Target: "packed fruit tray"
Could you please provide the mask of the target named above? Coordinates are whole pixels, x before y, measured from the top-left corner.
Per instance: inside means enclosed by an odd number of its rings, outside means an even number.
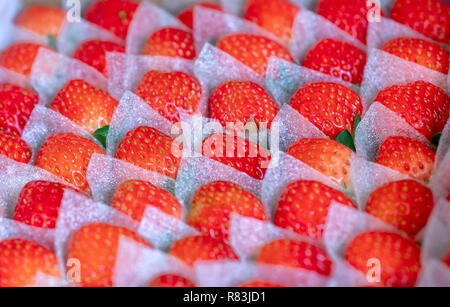
[[[367,1],[363,0],[226,0],[207,4],[190,0],[154,2],[125,0],[63,1],[60,6],[26,5],[16,0],[0,0],[0,286],[269,286],[450,286],[450,158],[449,89],[450,3],[438,0]]]

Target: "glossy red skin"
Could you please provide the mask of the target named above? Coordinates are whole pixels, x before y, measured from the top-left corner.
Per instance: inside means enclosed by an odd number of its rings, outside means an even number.
[[[7,69],[22,75],[29,76],[33,65],[37,55],[40,48],[49,48],[42,45],[36,43],[18,42],[10,45],[2,51],[0,53],[0,65]]]
[[[40,5],[31,5],[26,8],[16,17],[15,22],[16,24],[25,29],[38,35],[47,37],[49,36],[56,37],[58,36],[63,24],[66,17],[66,12],[62,9],[50,6]]]
[[[196,287],[196,286],[193,282],[182,276],[177,275],[173,274],[163,274],[159,276],[157,276],[151,283],[150,281],[149,287]]]
[[[26,143],[20,137],[15,134],[4,132],[0,132],[0,155],[6,156],[7,158],[23,163],[27,163],[30,161],[32,154],[30,149]]]
[[[192,33],[180,29],[168,27],[158,30],[149,37],[145,45],[143,53],[144,55],[170,57],[181,58],[191,60],[196,59],[196,54],[194,38]]]
[[[191,29],[195,28],[194,27],[194,18],[193,14],[194,12],[194,8],[198,6],[219,11],[223,11],[220,5],[214,3],[200,2],[192,5],[187,8],[181,12],[179,14],[177,18],[181,21],[188,27]]]

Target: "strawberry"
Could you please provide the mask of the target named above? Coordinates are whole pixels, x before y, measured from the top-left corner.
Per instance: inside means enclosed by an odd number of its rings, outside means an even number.
[[[356,269],[365,274],[370,274],[372,270],[377,268],[368,264],[371,259],[379,260],[380,268],[380,282],[386,286],[414,286],[421,267],[420,258],[420,248],[413,242],[397,234],[393,233],[378,231],[370,231],[359,234],[355,237],[346,248],[344,256],[347,262]]]
[[[251,288],[260,287],[286,287],[283,285],[279,284],[265,281],[255,280],[253,281],[248,281],[237,286],[240,287],[253,287]]]
[[[437,133],[442,131],[449,117],[450,104],[450,100],[447,94],[440,88],[430,83],[423,81],[416,81],[403,85],[394,85],[381,90],[375,100],[399,115],[402,118],[411,126],[430,140]]]
[[[29,31],[41,36],[51,37],[55,38],[58,37],[59,33],[64,22],[66,16],[66,12],[59,8],[49,6],[41,5],[33,5],[24,9],[16,18],[15,23],[19,26]]]
[[[188,224],[202,233],[211,237],[228,241],[229,239],[229,230],[231,217],[232,213],[264,221],[267,220],[263,203],[255,196],[238,185],[231,182],[223,181],[216,181],[201,186],[194,194],[187,221]]]
[[[307,53],[304,59],[303,66],[310,69],[317,71],[354,84],[361,84],[363,77],[364,69],[366,62],[366,56],[365,52],[350,44],[345,42],[330,38],[325,38],[316,43]]]
[[[220,5],[214,3],[200,2],[192,5],[187,8],[181,12],[179,14],[177,18],[181,21],[188,27],[191,29],[195,28],[194,27],[194,18],[193,14],[196,7],[201,7],[214,10],[221,11],[222,11],[222,9]]]
[[[60,183],[38,180],[40,181],[29,181],[22,189],[15,207],[13,219],[20,222],[31,226],[52,229],[56,227],[57,218],[59,214],[59,210],[64,193],[66,189],[73,190],[69,187]]]
[[[2,131],[18,135],[21,135],[24,128],[36,104],[38,103],[39,99],[38,95],[32,90],[24,88],[8,83],[0,83],[0,131]]]
[[[408,61],[421,65],[444,74],[448,74],[449,64],[449,52],[439,45],[422,39],[405,37],[398,37],[385,42],[381,48],[384,51]]]
[[[412,238],[426,225],[429,217],[434,206],[433,197],[431,190],[425,186],[413,180],[402,180],[388,183],[375,190],[370,194],[366,204],[366,212],[380,219],[404,232]]]
[[[70,80],[61,88],[54,98],[50,108],[66,117],[78,125],[86,129],[89,133],[93,134],[96,130],[108,125],[109,125],[118,103],[115,99],[106,92],[91,85],[85,81],[80,79],[78,80]]]
[[[116,158],[148,170],[162,174],[171,178],[176,179],[181,160],[182,145],[173,140],[174,139],[155,129],[150,127],[141,126],[128,132],[119,145],[116,154]],[[177,153],[174,152],[175,149]]]
[[[352,200],[343,193],[319,182],[315,181],[300,180],[291,183],[286,187],[280,197],[275,215],[274,224],[281,228],[314,238],[321,238],[327,222],[328,210],[333,201],[346,206],[356,208]]]
[[[329,82],[316,82],[305,85],[298,90],[290,100],[290,106],[306,118],[331,139],[335,139],[343,130],[347,130],[353,134],[355,121],[358,115],[362,114],[363,108],[361,99],[356,92],[351,89],[337,83]]]
[[[76,231],[71,237],[68,245],[67,256],[68,259],[77,259],[81,265],[80,279],[83,286],[94,287],[102,286],[103,287],[108,287],[112,286],[117,255],[119,250],[120,238],[126,238],[139,244],[151,247],[147,242],[136,233],[126,228],[105,223],[95,223],[83,226]]]
[[[33,64],[40,48],[48,48],[42,45],[34,43],[19,42],[12,44],[5,49],[0,53],[0,66],[20,74],[24,75],[29,76],[31,72]]]
[[[194,40],[192,33],[175,28],[163,28],[153,33],[148,39],[144,48],[143,55],[158,56],[182,58],[191,60],[196,58],[196,54]]]
[[[443,262],[444,263],[448,266],[450,267],[450,250],[449,250],[442,260]]]
[[[130,180],[122,183],[116,191],[111,202],[111,207],[123,212],[135,220],[140,222],[147,206],[153,206],[165,213],[174,217],[180,219],[182,215],[182,207],[175,196],[163,189],[157,187],[149,182],[138,180]]]
[[[58,133],[47,138],[41,147],[37,155],[35,165],[61,178],[68,183],[73,185],[81,190],[90,194],[91,192],[86,176],[87,168],[93,153],[104,154],[103,150],[94,141],[69,133]]]
[[[203,155],[245,173],[249,176],[255,179],[261,180],[263,179],[268,166],[271,159],[270,152],[261,147],[257,144],[240,137],[221,133],[213,134],[204,139],[202,146]]]
[[[127,0],[97,0],[88,7],[85,14],[87,20],[107,30],[116,35],[119,39],[125,40],[127,36],[129,26],[138,7],[138,2]]]
[[[100,72],[105,76],[108,77],[106,58],[106,53],[109,52],[125,53],[125,48],[124,46],[114,42],[99,40],[87,40],[78,45],[72,57],[83,62],[94,68]]]
[[[428,182],[430,178],[434,165],[435,157],[434,151],[426,145],[418,141],[402,136],[393,136],[386,139],[381,145],[379,149],[377,158],[375,162],[383,165],[408,175],[414,178]]]
[[[293,144],[287,149],[286,153],[292,156],[320,172],[336,183],[346,189],[351,189],[352,184],[351,171],[351,167],[352,151],[347,147],[333,140],[321,139],[314,139],[304,138]]]
[[[25,141],[24,141],[18,136],[14,134],[0,132],[0,155],[3,155],[10,159],[14,160],[18,162],[27,163],[30,161],[32,153]]]
[[[195,284],[186,278],[185,277],[173,274],[163,274],[155,278],[150,282],[149,287],[195,287]]]
[[[37,243],[19,238],[12,238],[0,241],[0,287],[22,287],[35,285],[36,279],[38,273],[44,274],[51,277],[60,278],[61,276],[56,255],[51,251],[45,247]]]
[[[274,240],[262,246],[255,260],[256,262],[265,264],[283,266],[298,269],[302,269],[315,272],[321,275],[329,276],[332,270],[333,264],[326,251],[312,244],[294,239],[284,238],[280,239]]]
[[[240,33],[242,34],[234,34],[223,37],[218,41],[216,47],[227,53],[256,72],[261,75],[265,75],[268,64],[269,58],[273,56],[283,59],[287,61],[294,62],[294,60],[286,48],[272,40],[262,36]]]
[[[391,12],[391,18],[396,21],[409,27],[426,36],[443,43],[450,44],[450,30],[448,22],[450,13],[450,4],[447,2],[439,0],[396,0],[393,5]]]
[[[288,43],[291,39],[292,35],[292,30],[295,19],[300,10],[297,6],[286,0],[248,0],[244,18],[259,25],[259,26],[281,38]]]
[[[169,255],[176,257],[189,266],[194,266],[197,262],[208,261],[238,260],[238,257],[232,248],[224,242],[208,236],[200,235],[194,235],[192,236],[185,237],[175,242],[171,247],[169,251]]]
[[[182,108],[187,114],[194,114],[199,105],[202,93],[202,88],[200,83],[195,77],[180,71],[168,72],[164,72],[152,70],[146,73],[142,78],[136,90],[136,94],[144,100],[161,115],[173,123],[179,122],[180,118],[177,108]]]

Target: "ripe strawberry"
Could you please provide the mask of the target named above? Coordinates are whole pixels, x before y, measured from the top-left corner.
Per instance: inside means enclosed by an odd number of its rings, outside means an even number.
[[[243,138],[226,134],[219,133],[217,134],[213,134],[204,139],[202,146],[203,155],[245,173],[249,176],[255,179],[262,180],[264,176],[271,159],[270,152],[261,147],[257,144],[249,141]]]
[[[65,181],[75,186],[81,190],[90,194],[91,192],[89,185],[86,178],[87,167],[91,158],[94,153],[104,154],[103,150],[94,142],[88,139],[69,133],[58,133],[47,138],[41,147],[37,155],[35,165],[61,178]]]
[[[244,16],[244,18],[257,24],[261,27],[274,34],[287,42],[291,41],[292,33],[292,28],[297,15],[300,10],[297,6],[286,0],[248,0],[247,7]]]
[[[396,0],[393,5],[391,12],[391,18],[396,21],[407,26],[424,35],[438,41],[448,44],[450,44],[450,30],[448,23],[450,8],[450,4],[447,2],[439,0]]]
[[[86,20],[98,25],[116,35],[119,39],[125,40],[127,36],[129,26],[138,7],[138,2],[127,0],[97,0],[88,7],[86,11]]]
[[[29,31],[41,36],[52,37],[58,37],[59,33],[64,22],[66,16],[66,12],[59,8],[49,6],[41,5],[33,5],[24,9],[16,18],[15,23],[19,26],[24,28]]]
[[[263,246],[256,257],[256,262],[273,265],[285,266],[285,267],[308,270],[315,272],[321,275],[329,276],[332,270],[333,264],[326,251],[312,244],[294,239],[285,238],[271,241]]]
[[[40,48],[49,48],[39,44],[31,43],[20,42],[12,44],[1,52],[0,53],[0,66],[20,74],[24,75],[29,76],[36,57]]]
[[[260,123],[266,123],[265,127],[270,129],[271,123],[278,113],[279,109],[277,104],[265,90],[264,88],[257,84],[252,82],[238,81],[228,81],[223,83],[214,90],[209,100],[209,110],[210,118],[217,119],[225,128],[228,123],[242,123],[244,126],[249,120],[253,120],[257,126],[261,128]]]
[[[191,60],[195,58],[196,54],[194,40],[192,33],[175,28],[163,28],[153,33],[148,39],[144,48],[144,55],[156,56],[173,57],[182,58]]]
[[[414,286],[421,267],[420,258],[420,248],[413,242],[397,234],[393,233],[377,231],[371,231],[362,233],[356,236],[346,248],[344,257],[349,264],[364,274],[368,274],[375,267],[368,265],[370,259],[377,259],[380,263],[380,281],[386,286]]]
[[[216,181],[204,185],[199,188],[194,195],[187,221],[189,225],[206,235],[219,239],[229,241],[229,231],[231,216],[234,213],[243,216],[265,221],[267,220],[263,203],[255,196],[238,185],[231,182],[223,181]]]
[[[433,197],[431,190],[425,186],[413,180],[402,180],[388,183],[373,191],[370,195],[366,205],[366,212],[403,231],[412,238],[426,225],[429,217],[434,206]]]
[[[280,198],[275,215],[274,224],[282,228],[304,235],[315,238],[322,238],[323,233],[327,220],[329,207],[333,201],[351,207],[356,208],[352,200],[343,193],[319,182],[313,181],[300,180],[291,183],[286,187]]]
[[[136,94],[144,100],[155,110],[162,116],[174,123],[178,122],[180,118],[177,108],[182,108],[187,114],[194,114],[199,105],[202,93],[201,83],[196,78],[181,71],[168,72],[164,72],[152,70],[146,73],[142,78],[136,90]]]
[[[10,159],[14,160],[18,162],[27,163],[31,160],[31,151],[25,141],[24,141],[18,136],[14,134],[0,132],[0,155],[3,155]]]
[[[429,140],[437,133],[442,131],[446,123],[449,116],[450,104],[450,100],[445,91],[430,83],[423,81],[416,81],[403,85],[394,85],[381,90],[375,100],[396,113],[415,129],[422,134]]]
[[[13,238],[11,239],[7,239],[0,242],[0,287],[22,287],[35,285],[37,274],[39,273],[58,278],[61,276],[56,255],[51,251],[45,247],[37,243],[19,238]]]
[[[135,220],[140,222],[148,205],[152,206],[173,217],[180,219],[182,215],[182,207],[175,196],[163,189],[157,187],[149,182],[138,180],[130,180],[122,183],[116,191],[111,202],[111,207],[123,212]]]
[[[31,226],[51,229],[55,228],[57,220],[59,214],[59,210],[64,193],[66,189],[73,190],[69,187],[58,183],[45,181],[30,181],[22,189],[15,207],[13,219],[20,222]]]
[[[234,34],[223,37],[218,41],[216,47],[229,54],[256,72],[261,75],[265,75],[268,63],[270,57],[273,56],[289,61],[294,62],[294,60],[286,48],[276,42],[265,37],[249,34]]]
[[[341,186],[346,189],[351,189],[352,184],[351,171],[351,165],[352,151],[347,147],[333,140],[321,139],[314,139],[304,138],[293,144],[287,149],[286,153],[292,156],[320,172]]]
[[[449,52],[439,45],[422,39],[405,37],[401,37],[392,39],[384,43],[384,44],[381,48],[382,50],[401,58],[415,63],[436,71],[446,74],[448,73],[449,65]]]
[[[38,95],[32,90],[24,88],[8,83],[0,83],[0,131],[6,132],[18,135],[21,135],[24,128],[36,104],[38,103],[39,99]]]
[[[109,125],[118,103],[115,99],[106,92],[91,85],[85,81],[80,79],[78,80],[70,80],[61,88],[54,98],[50,108],[55,111],[63,115],[78,125],[86,129],[89,133],[93,134],[96,130],[108,125]]]
[[[320,72],[354,84],[361,84],[363,77],[364,69],[366,62],[366,56],[365,52],[350,44],[345,42],[330,38],[325,38],[316,43],[307,53],[304,59],[303,66],[310,69],[315,70]]]
[[[418,141],[402,136],[393,136],[386,139],[381,145],[379,149],[377,158],[375,162],[396,170],[400,172],[408,175],[414,178],[428,182],[430,178],[434,165],[435,157],[434,151],[426,145]]]
[[[181,160],[182,145],[177,143],[170,137],[155,129],[150,127],[141,126],[127,133],[119,145],[116,154],[116,158],[127,162],[148,170],[162,174],[171,178],[176,179]],[[176,156],[173,150],[177,150],[180,155]]]
[[[112,287],[115,268],[116,260],[119,249],[120,238],[127,238],[145,246],[152,247],[136,233],[123,227],[111,225],[106,223],[95,223],[83,226],[76,231],[71,237],[68,245],[67,256],[68,259],[77,259],[81,265],[80,279],[83,286],[94,287]]]
[[[362,114],[363,108],[361,99],[356,92],[351,89],[339,84],[331,82],[318,82],[308,84],[300,88],[290,100],[290,106],[306,118],[331,139],[335,139],[343,130],[347,130],[352,134],[357,116]]]
[[[185,277],[173,274],[164,274],[157,277],[150,282],[149,287],[195,287],[196,285]]]
[[[114,42],[98,40],[88,40],[81,43],[74,52],[73,58],[77,59],[91,66],[100,72],[105,76],[108,77],[106,58],[106,53],[109,52],[125,53],[125,46],[121,45]]]
[[[181,21],[192,30],[194,27],[194,22],[193,18],[194,18],[193,14],[196,7],[201,7],[209,9],[217,10],[218,11],[222,11],[222,9],[220,5],[214,3],[200,2],[192,5],[187,8],[181,12],[179,14],[177,18]]]
[[[240,287],[286,287],[283,285],[279,284],[265,281],[255,280],[253,281],[248,281],[237,286]]]

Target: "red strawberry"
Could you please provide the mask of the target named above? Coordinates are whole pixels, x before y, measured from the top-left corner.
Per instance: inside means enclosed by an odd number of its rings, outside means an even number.
[[[118,103],[115,99],[106,92],[91,85],[87,81],[81,80],[70,80],[62,87],[56,95],[50,107],[53,110],[65,116],[78,125],[86,129],[89,133],[93,134],[96,130],[108,125],[109,125]]]
[[[195,287],[195,284],[186,278],[185,277],[173,274],[164,274],[157,277],[150,282],[149,287]]]
[[[33,43],[20,42],[12,44],[1,52],[0,53],[0,66],[20,74],[24,75],[29,76],[36,57],[40,48],[48,48],[42,45]]]
[[[18,162],[27,163],[30,161],[32,153],[25,141],[24,141],[18,136],[14,134],[0,132],[0,155],[3,155],[10,159],[14,160]]]
[[[435,157],[434,151],[426,145],[418,141],[402,136],[393,136],[385,140],[381,145],[379,149],[377,158],[375,162],[396,170],[400,172],[408,175],[414,178],[428,182],[430,178],[434,165]]]
[[[111,32],[124,41],[127,36],[129,26],[138,7],[138,2],[127,0],[97,0],[88,7],[86,11],[86,20],[98,25],[103,28]]]
[[[238,257],[230,246],[222,241],[207,236],[199,235],[194,235],[183,238],[175,242],[171,247],[169,251],[169,254],[179,259],[189,266],[194,266],[197,262],[208,261],[238,260]]]
[[[288,43],[291,39],[292,33],[292,28],[296,17],[300,9],[295,5],[288,1],[284,0],[248,0],[247,7],[244,16],[244,18],[257,24],[261,27],[281,38]]]
[[[61,276],[56,255],[51,251],[45,247],[37,243],[18,238],[14,238],[4,240],[0,242],[0,287],[22,287],[35,285],[36,279],[38,273],[44,274],[51,277],[60,278]]]
[[[30,181],[22,189],[15,207],[13,219],[31,226],[51,229],[55,228],[57,219],[59,214],[59,210],[64,193],[67,189],[72,190],[70,187],[57,183],[45,181]]]
[[[439,0],[396,0],[393,5],[391,12],[391,18],[396,21],[407,26],[424,35],[438,41],[448,44],[450,44],[450,30],[449,23],[450,9],[450,4],[447,2]]]
[[[366,56],[365,52],[350,44],[345,42],[330,38],[325,38],[316,43],[307,53],[304,59],[303,66],[310,69],[315,70],[320,72],[354,84],[361,84],[363,77],[364,69],[366,62]]]
[[[322,275],[329,276],[332,270],[333,264],[326,251],[312,244],[294,239],[283,238],[275,240],[268,243],[263,246],[256,257],[256,262],[272,265],[284,266],[291,268],[302,269],[312,271]]]
[[[145,74],[142,78],[136,90],[136,94],[140,96],[144,100],[162,116],[174,123],[178,122],[180,118],[177,108],[181,108],[189,114],[194,114],[199,105],[202,93],[201,83],[196,78],[183,72],[178,71],[170,72],[164,72],[152,70]]]
[[[253,287],[251,288],[258,287],[286,287],[283,285],[279,284],[265,281],[255,280],[253,281],[249,281],[241,284],[237,287]]]
[[[229,230],[231,217],[232,213],[264,221],[267,220],[263,203],[255,196],[238,185],[231,182],[223,181],[216,181],[204,185],[199,188],[194,195],[187,221],[189,225],[206,235],[210,235],[211,237],[228,241],[229,239]]]
[[[216,119],[226,128],[227,123],[242,123],[243,127],[250,120],[254,121],[258,127],[262,128],[261,123],[266,123],[265,127],[270,129],[271,123],[276,116],[279,110],[278,106],[264,88],[257,84],[252,82],[238,81],[228,81],[223,83],[213,91],[209,100],[209,113],[211,118]]]
[[[24,9],[16,18],[15,23],[29,31],[34,33],[38,35],[45,36],[57,37],[58,36],[65,19],[66,15],[65,11],[59,8],[49,6],[41,5],[33,5]]]
[[[266,75],[265,74],[270,56],[274,56],[289,61],[294,62],[294,60],[286,48],[276,42],[265,37],[249,34],[233,34],[221,38],[217,43],[217,48],[218,48],[229,54],[256,72],[261,75]]]
[[[444,255],[443,261],[442,259],[443,263],[444,263],[448,266],[450,267],[450,250],[449,250],[446,255],[445,257]]]
[[[356,92],[351,89],[339,84],[331,82],[317,82],[308,84],[299,89],[290,100],[290,106],[306,118],[325,134],[332,139],[336,139],[340,132],[347,129],[352,135],[354,126],[357,115],[361,115],[363,108],[361,99]]]
[[[32,90],[24,88],[8,83],[0,83],[0,131],[2,131],[14,134],[21,135],[24,128],[36,104],[38,103],[39,99],[38,95]]]
[[[174,217],[180,219],[182,215],[182,208],[175,196],[165,190],[155,186],[149,182],[138,180],[130,180],[122,183],[116,191],[111,202],[111,207],[123,212],[135,220],[140,222],[147,206],[153,206],[165,213]]]
[[[127,133],[119,145],[116,154],[116,158],[127,162],[148,170],[162,174],[171,178],[176,179],[178,170],[181,160],[182,145],[175,142],[172,138],[153,128],[149,127],[141,126]],[[173,150],[177,150],[176,154]]]
[[[69,133],[58,133],[47,138],[40,149],[36,159],[35,165],[61,178],[65,181],[75,186],[84,192],[91,193],[90,188],[86,178],[87,167],[91,158],[94,153],[104,154],[103,150],[94,141]]]
[[[352,200],[343,193],[319,182],[313,181],[300,180],[291,183],[286,187],[280,198],[274,220],[274,224],[282,228],[304,235],[315,238],[322,238],[323,233],[327,220],[328,214],[328,210],[333,201],[351,207],[356,208]]]
[[[201,3],[196,3],[190,6],[181,12],[179,14],[177,18],[181,21],[192,30],[194,27],[194,19],[193,21],[194,16],[193,15],[195,7],[202,7],[219,11],[223,11],[220,5],[213,3],[199,2]]]
[[[151,247],[145,240],[139,237],[137,233],[123,227],[111,225],[106,223],[95,223],[83,226],[74,233],[71,238],[68,246],[67,255],[67,259],[76,259],[80,262],[81,273],[80,271],[81,284],[84,286],[95,287],[97,286],[108,287],[112,286],[117,255],[119,248],[120,238],[126,238],[146,246]]]
[[[413,180],[402,180],[388,183],[373,191],[370,195],[366,205],[366,212],[403,231],[412,238],[426,225],[429,217],[434,206],[433,197],[431,190],[425,186]]]
[[[352,184],[351,171],[351,165],[352,151],[347,147],[333,140],[321,139],[312,139],[304,138],[293,144],[287,149],[286,153],[292,156],[320,172],[341,186],[346,189],[351,189]]]
[[[106,53],[109,52],[125,53],[125,46],[121,45],[114,42],[98,40],[88,40],[81,43],[74,52],[73,58],[77,59],[91,66],[106,76],[108,75],[107,70]]]
[[[213,134],[204,139],[202,147],[203,155],[245,173],[255,179],[261,180],[263,179],[268,166],[271,159],[270,152],[261,147],[257,144],[249,141],[243,138],[226,134],[219,133],[217,134]]]
[[[437,133],[442,131],[449,117],[450,104],[450,100],[445,91],[430,83],[423,81],[416,81],[403,85],[394,85],[381,90],[375,100],[399,115],[411,126],[430,140]]]
[[[380,267],[380,282],[386,286],[414,286],[421,267],[420,258],[420,248],[413,242],[397,234],[393,233],[377,231],[371,231],[362,233],[356,236],[347,247],[344,255],[347,262],[352,266],[363,273],[367,274],[376,267],[368,265],[370,259],[374,259],[379,261]]]
[[[194,40],[192,33],[184,31],[180,29],[174,28],[163,28],[153,33],[147,40],[143,54],[153,56],[176,57],[192,60],[196,57],[196,54]]]
[[[422,39],[405,37],[401,37],[392,39],[384,43],[384,44],[381,48],[382,50],[401,58],[415,63],[436,71],[446,74],[448,73],[449,65],[449,52],[439,45]]]

